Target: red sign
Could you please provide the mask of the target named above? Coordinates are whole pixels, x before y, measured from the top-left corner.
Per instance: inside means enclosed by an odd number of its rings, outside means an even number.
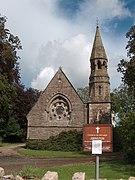
[[[102,140],[103,148],[102,146],[102,151],[105,152],[112,152],[113,150],[113,142],[112,140],[113,136],[112,129],[113,131],[113,126],[110,124],[86,124],[88,125],[84,125],[83,130],[83,150],[86,151],[90,151],[91,153],[92,149],[92,140]]]

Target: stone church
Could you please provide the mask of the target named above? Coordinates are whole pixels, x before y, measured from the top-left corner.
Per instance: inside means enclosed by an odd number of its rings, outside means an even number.
[[[100,124],[111,124],[111,113],[110,90],[110,85],[108,72],[107,67],[108,62],[105,50],[102,41],[100,34],[99,27],[97,26],[91,55],[90,60],[90,64],[91,72],[89,80],[89,101],[85,104],[61,68],[58,69],[58,70],[48,85],[45,89],[40,96],[38,100],[27,116],[28,123],[27,134],[27,139],[48,139],[49,137],[58,135],[61,131],[67,131],[76,129],[78,131],[82,131],[84,124],[91,124],[95,123]]]

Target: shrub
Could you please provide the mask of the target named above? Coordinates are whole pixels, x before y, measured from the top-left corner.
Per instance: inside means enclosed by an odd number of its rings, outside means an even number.
[[[74,131],[62,132],[58,135],[54,137],[53,136],[46,140],[27,140],[26,145],[27,148],[35,150],[43,150],[60,151],[80,151],[82,147],[82,132],[77,132],[76,130],[72,130]]]
[[[114,152],[118,152],[122,151],[123,147],[123,138],[121,133],[120,128],[121,127],[117,126],[113,129],[113,150]]]

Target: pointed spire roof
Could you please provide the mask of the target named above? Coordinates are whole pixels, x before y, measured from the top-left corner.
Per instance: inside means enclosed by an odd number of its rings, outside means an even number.
[[[99,26],[97,24],[95,37],[94,41],[92,51],[90,60],[97,59],[106,59],[107,61],[107,58],[104,47],[102,41],[99,30]]]

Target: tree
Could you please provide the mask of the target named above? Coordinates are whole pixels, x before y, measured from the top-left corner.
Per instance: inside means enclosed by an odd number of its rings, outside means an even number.
[[[132,127],[133,128],[130,123],[131,123],[128,119],[129,114],[134,112],[135,110],[135,99],[133,94],[126,85],[121,85],[121,86],[114,90],[111,94],[112,109],[117,115],[116,122],[117,120],[116,128],[115,126],[113,133],[114,131],[114,142],[113,140],[114,146],[114,151],[122,151],[123,149],[125,156],[125,157],[127,161],[126,149],[127,151],[129,147],[125,148],[126,145],[125,142],[124,134],[125,136],[125,133],[130,140],[130,136],[128,136],[127,130],[129,133],[133,130],[130,131],[130,127]],[[133,148],[131,147],[130,147],[131,149]]]
[[[123,150],[125,159],[130,163],[131,163],[135,164],[135,112],[129,112],[127,113],[122,117],[120,122],[119,124],[120,128],[119,129],[122,136],[123,142],[122,140],[123,146]]]
[[[87,85],[86,87],[82,88],[84,87],[78,88],[77,87],[77,91],[78,93],[82,99],[84,103],[87,103],[89,99],[89,88]]]
[[[117,113],[119,117],[123,116],[125,113],[135,111],[135,99],[133,93],[129,91],[129,89],[127,85],[123,85],[119,86],[116,90],[115,88],[111,94],[112,110],[116,113]]]
[[[15,87],[11,84],[9,84],[6,78],[0,73],[0,136],[3,137],[8,121],[9,118],[11,117],[13,105],[12,100],[12,98],[16,96],[16,94]]]
[[[11,117],[8,122],[6,126],[4,136],[4,140],[7,142],[19,142],[23,134],[23,131],[17,121],[12,117]]]
[[[119,133],[121,134],[122,138],[123,139],[122,144],[124,155],[126,160],[131,163],[135,163],[135,116],[135,80],[134,76],[135,68],[135,25],[130,28],[129,32],[126,33],[126,38],[128,38],[127,47],[126,45],[127,53],[127,57],[130,59],[127,61],[123,59],[122,59],[118,65],[118,71],[122,73],[123,75],[122,79],[124,83],[126,86],[118,91],[112,96],[114,101],[115,98],[115,104],[113,104],[117,110],[116,111],[120,114],[119,129],[120,130]]]
[[[27,127],[27,121],[26,117],[28,113],[37,100],[40,94],[41,93],[37,90],[32,88],[25,89],[23,85],[18,85],[17,84],[16,89],[17,98],[15,98],[13,99],[14,103],[13,112],[13,116],[17,121],[20,126],[21,129],[23,129],[23,133],[22,140],[24,141],[26,139]]]
[[[10,140],[15,140],[16,138],[17,142],[20,138],[20,142],[26,138],[26,133],[27,121],[26,116],[29,111],[36,101],[39,95],[38,91],[31,88],[27,89],[25,89],[24,85],[21,84],[20,77],[19,68],[19,64],[18,60],[21,58],[16,54],[18,50],[22,49],[21,43],[18,37],[11,34],[9,30],[5,26],[7,18],[2,16],[0,16],[0,136],[5,139],[9,141]]]
[[[129,59],[129,61],[127,61],[123,59],[122,59],[118,65],[118,71],[122,73],[123,75],[122,79],[124,83],[128,85],[130,92],[131,90],[134,94],[135,97],[135,80],[134,76],[135,68],[135,25],[130,28],[129,32],[126,33],[126,38],[128,38],[127,47],[126,45],[127,52],[127,56]]]
[[[10,32],[5,26],[5,25],[7,18],[2,16],[0,16],[0,73],[7,78],[7,79],[9,83],[19,83],[20,76],[19,71],[19,66],[18,59],[21,57],[17,56],[17,50],[22,49],[22,47],[19,39],[18,36],[15,36],[12,34]]]
[[[20,41],[18,37],[11,34],[9,30],[5,26],[7,18],[3,16],[0,16],[0,136],[4,137],[8,124],[10,124],[10,120],[12,119],[14,115],[13,111],[14,103],[13,98],[14,100],[17,96],[16,89],[16,84],[20,85],[19,62],[18,64],[19,55],[18,57],[17,54],[17,50],[22,49]]]

